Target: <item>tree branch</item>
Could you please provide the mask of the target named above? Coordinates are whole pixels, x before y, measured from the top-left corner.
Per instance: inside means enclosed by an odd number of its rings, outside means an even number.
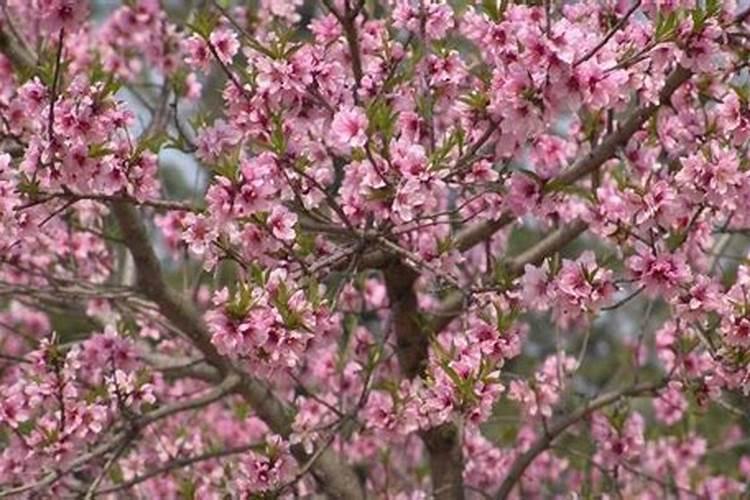
[[[629,19],[640,6],[642,0],[637,0],[625,14],[607,34],[602,40],[579,59],[572,64],[575,67],[590,59],[600,50],[601,50],[614,35],[623,28]]]
[[[655,383],[647,383],[634,386],[604,394],[590,401],[586,404],[547,428],[543,436],[536,440],[528,450],[516,458],[496,495],[496,500],[502,500],[506,499],[529,465],[552,444],[555,439],[571,426],[590,415],[594,411],[614,403],[625,397],[632,397],[657,391],[667,383],[667,378]]]
[[[569,224],[565,225],[550,233],[530,248],[520,254],[505,261],[504,266],[509,278],[514,278],[522,274],[524,267],[528,264],[536,265],[540,263],[547,257],[557,252],[584,232],[588,227],[586,223],[579,219]],[[430,331],[437,333],[441,331],[462,312],[465,306],[466,292],[461,290],[451,292],[441,303],[436,310],[434,319],[431,325]]]
[[[142,475],[133,478],[117,485],[97,491],[96,494],[107,494],[128,489],[152,478],[171,471],[182,468],[201,462],[247,452],[258,447],[261,443],[254,443],[245,445],[222,449],[217,451],[208,452],[193,456],[173,460],[154,469]]]
[[[630,115],[617,130],[610,134],[586,156],[576,162],[569,168],[546,184],[563,187],[577,181],[597,169],[604,163],[614,157],[619,147],[625,145],[632,135],[640,129],[646,121],[654,115],[661,105],[667,104],[675,90],[688,80],[693,75],[691,71],[679,66],[668,77],[661,91],[658,104],[653,104],[639,108]],[[505,214],[500,219],[492,221],[486,220],[466,228],[458,233],[454,241],[455,247],[462,251],[468,250],[478,243],[488,238],[514,220],[512,216]]]
[[[28,491],[33,491],[48,487],[66,475],[89,462],[114,450],[122,451],[144,428],[162,419],[184,411],[200,408],[216,401],[222,398],[235,387],[239,380],[237,376],[227,378],[218,386],[203,396],[193,399],[181,401],[162,407],[139,417],[129,423],[128,428],[117,433],[112,440],[101,444],[89,452],[84,454],[73,460],[63,467],[50,473],[38,481],[0,492],[0,498],[8,497]]]
[[[275,432],[285,437],[291,433],[292,418],[288,409],[279,401],[266,384],[237,369],[226,359],[219,354],[211,342],[210,336],[201,316],[172,292],[163,281],[160,265],[148,238],[146,230],[134,207],[126,203],[113,203],[112,208],[136,266],[138,288],[157,305],[162,315],[187,335],[209,363],[218,369],[221,374],[236,372],[241,378],[236,391],[251,405],[258,415]],[[329,449],[318,458],[312,472],[322,488],[335,498],[357,499],[364,498],[356,474]],[[304,462],[310,458],[301,445],[294,445],[292,451],[297,460]]]
[[[645,106],[638,109],[629,116],[616,131],[610,134],[586,156],[552,180],[550,184],[564,186],[577,181],[597,169],[605,162],[614,157],[619,147],[623,146],[657,111],[661,106],[669,103],[672,95],[679,87],[693,76],[693,72],[679,65],[668,77],[659,95],[658,103]]]

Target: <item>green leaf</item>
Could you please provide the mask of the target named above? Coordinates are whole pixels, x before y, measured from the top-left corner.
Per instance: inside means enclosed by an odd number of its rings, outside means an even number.
[[[322,298],[320,295],[320,285],[317,280],[312,276],[307,278],[306,292],[306,296],[308,300],[315,309],[322,303]]]
[[[705,8],[706,12],[709,17],[714,17],[721,13],[722,0],[705,0],[706,5]]]
[[[691,14],[693,21],[693,31],[698,32],[702,31],[706,24],[706,23],[710,18],[715,17],[721,12],[721,0],[705,0],[704,5],[692,10]]]
[[[443,370],[448,376],[457,388],[462,388],[465,384],[465,382],[451,366],[446,362],[441,362],[440,366]]]
[[[530,170],[520,168],[516,170],[519,173],[525,175],[533,180],[539,184],[542,185],[544,184],[544,179],[543,179],[536,173]]]
[[[241,150],[237,147],[232,150],[229,155],[224,155],[213,167],[214,171],[219,175],[225,177],[234,183],[239,179],[240,171],[240,154]]]
[[[194,130],[197,130],[206,127],[211,120],[213,114],[205,110],[196,113],[188,119],[189,123]]]
[[[507,265],[504,261],[496,261],[494,268],[494,283],[502,288],[507,289],[511,288],[514,277],[510,272]]]
[[[205,39],[208,39],[210,35],[219,23],[219,17],[216,13],[206,10],[200,10],[195,12],[192,22],[187,23],[187,27],[195,33]]]
[[[35,421],[32,419],[19,423],[17,429],[20,434],[24,436],[29,436],[35,427]]]
[[[481,8],[493,21],[498,22],[502,21],[508,4],[508,0],[482,0],[481,4]]]
[[[463,145],[464,135],[463,129],[459,128],[455,128],[451,134],[433,153],[430,158],[431,169],[439,169],[446,157],[447,158],[451,151],[457,148],[460,150],[462,145]]]
[[[349,334],[353,334],[357,327],[359,323],[357,316],[353,314],[347,314],[344,320],[344,330]]]
[[[306,256],[311,255],[315,247],[315,236],[313,233],[302,231],[296,231],[296,242],[299,247],[300,252],[301,256]]]
[[[282,157],[286,154],[287,144],[287,140],[283,124],[284,126],[283,118],[280,112],[272,115],[273,129],[270,139],[270,150],[274,152],[277,156]]]
[[[266,275],[262,267],[255,262],[252,262],[249,266],[248,270],[251,282],[259,287],[264,287],[266,283]]]
[[[196,487],[192,480],[185,478],[181,478],[179,485],[179,495],[182,500],[194,500],[196,491]]]
[[[86,394],[85,399],[87,403],[91,404],[100,399],[103,399],[107,397],[108,393],[106,386],[102,383],[91,388]]]
[[[485,93],[478,91],[473,91],[460,97],[459,100],[474,110],[480,111],[484,111],[490,103],[490,99]]]
[[[384,138],[386,143],[392,137],[398,117],[398,113],[394,111],[391,105],[383,100],[378,99],[371,103],[367,110],[367,114],[369,125],[370,133],[380,133]]]
[[[251,409],[250,405],[243,401],[238,401],[236,405],[233,408],[233,412],[236,419],[240,421],[243,421],[247,419],[251,412],[252,407]]]
[[[666,240],[667,247],[672,251],[677,250],[684,243],[687,238],[688,234],[686,231],[675,231],[670,233]]]
[[[707,19],[707,15],[705,11],[701,9],[695,9],[691,11],[693,23],[693,32],[701,32],[704,26]]]
[[[452,250],[454,246],[453,240],[449,236],[443,239],[441,237],[437,242],[437,249],[440,256]]]
[[[278,59],[278,55],[275,51],[264,46],[256,40],[249,39],[244,40],[248,45],[250,47],[254,50],[272,59]]]
[[[176,70],[171,76],[170,83],[174,92],[177,96],[181,96],[186,94],[187,88],[187,79],[188,73],[187,69],[181,67]]]
[[[395,192],[393,188],[389,187],[385,187],[380,189],[370,189],[367,196],[368,200],[373,201],[386,201],[391,199],[395,196]]]
[[[35,198],[40,192],[40,188],[38,180],[34,180],[30,179],[23,173],[19,182],[17,188],[20,193],[28,195],[31,198]]]
[[[159,132],[149,136],[145,138],[140,141],[136,150],[135,157],[140,156],[140,154],[147,150],[153,153],[158,153],[161,148],[169,139],[168,135],[164,132]]]
[[[116,484],[122,483],[124,480],[124,475],[121,467],[117,461],[111,467],[109,472],[109,476],[112,482]]]
[[[511,311],[505,313],[498,307],[500,306],[496,306],[497,324],[497,329],[501,334],[508,331],[513,325],[516,321],[519,315],[520,315],[520,311],[516,309],[511,309]]]
[[[660,11],[657,16],[656,26],[655,30],[654,37],[657,42],[662,42],[673,37],[677,28],[679,25],[679,19],[678,14],[675,10],[666,15]]]
[[[595,202],[596,200],[595,194],[590,190],[579,186],[568,184],[553,182],[545,185],[544,190],[545,193],[558,192],[573,195],[588,201]]]
[[[244,282],[240,282],[231,301],[224,307],[229,316],[237,320],[241,320],[245,318],[250,311],[255,306],[255,302],[253,298],[251,286]]]

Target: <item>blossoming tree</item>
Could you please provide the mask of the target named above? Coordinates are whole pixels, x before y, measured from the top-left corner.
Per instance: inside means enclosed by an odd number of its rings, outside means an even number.
[[[750,160],[749,9],[734,0],[437,1],[433,0],[262,0],[258,2],[127,0],[104,9],[80,0],[0,0],[0,498],[234,498],[321,495],[332,498],[545,498],[572,493],[591,498],[733,498],[746,494],[750,449],[745,439],[750,385]]]

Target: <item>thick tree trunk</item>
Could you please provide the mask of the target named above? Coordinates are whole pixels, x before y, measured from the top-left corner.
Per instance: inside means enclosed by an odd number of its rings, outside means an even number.
[[[384,270],[386,285],[390,303],[392,320],[397,346],[397,356],[401,369],[406,377],[411,379],[422,374],[427,364],[429,341],[428,332],[424,331],[418,320],[419,313],[414,284],[419,275],[414,270],[400,262],[394,262]],[[421,436],[429,454],[430,468],[433,491],[433,497],[439,500],[460,500],[464,499],[463,474],[463,462],[461,436],[456,426],[451,423],[446,423],[422,432]]]
[[[384,272],[387,291],[390,303],[392,327],[396,337],[397,351],[396,353],[402,373],[410,379],[421,374],[426,364],[429,344],[429,339],[425,332],[421,331],[418,321],[418,311],[417,298],[412,287],[419,276],[412,268],[397,262],[388,266]]]
[[[464,467],[460,433],[455,425],[451,423],[447,423],[431,429],[422,434],[422,438],[428,450],[430,458],[430,467],[433,489],[433,497],[438,500],[460,500],[464,499],[463,475]]]

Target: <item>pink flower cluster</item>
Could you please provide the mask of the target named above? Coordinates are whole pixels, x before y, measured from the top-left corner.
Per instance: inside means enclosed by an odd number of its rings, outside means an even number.
[[[583,0],[575,2],[400,0],[283,0],[192,2],[184,10],[157,0],[130,0],[108,7],[70,0],[6,0],[0,7],[0,496],[192,498],[278,497],[387,498],[551,498],[573,490],[597,498],[738,498],[746,494],[750,471],[742,420],[750,387],[750,161],[750,92],[747,87],[750,14],[738,0]]]
[[[556,275],[551,275],[549,261],[539,266],[527,265],[524,273],[519,282],[521,299],[531,308],[543,311],[551,309],[556,322],[565,329],[577,321],[585,320],[587,316],[597,312],[601,307],[607,305],[615,293],[612,271],[597,264],[595,254],[587,250],[576,260],[564,259]]]

